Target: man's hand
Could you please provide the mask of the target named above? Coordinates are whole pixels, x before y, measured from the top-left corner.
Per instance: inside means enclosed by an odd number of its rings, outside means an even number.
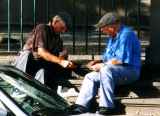
[[[70,63],[70,61],[66,60],[61,60],[59,64],[64,68],[66,68]]]
[[[68,68],[72,69],[76,68],[76,66],[73,62],[66,60],[62,60],[61,59],[60,64],[63,68]]]
[[[60,65],[64,68],[71,68],[72,69],[77,67],[73,64],[75,63],[72,63],[72,62],[68,60],[64,60],[63,58],[58,57],[53,54],[52,54],[43,48],[38,48],[38,55],[45,60],[48,61],[59,64]]]
[[[97,63],[91,66],[90,67],[89,69],[94,71],[98,71],[105,65],[102,63]]]
[[[77,68],[77,64],[76,66],[73,62],[70,61],[69,66],[68,64],[67,68],[72,69],[73,69]]]
[[[91,61],[85,66],[90,69],[91,69],[92,66],[96,64],[102,62],[99,60],[93,60],[95,61]]]

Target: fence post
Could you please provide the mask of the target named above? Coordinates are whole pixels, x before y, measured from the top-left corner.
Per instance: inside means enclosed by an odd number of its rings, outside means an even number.
[[[101,50],[101,31],[99,29],[98,37],[99,35],[98,42],[98,54],[100,54]],[[101,18],[101,0],[99,0],[99,18]]]
[[[116,8],[116,0],[112,0],[112,6],[113,12]]]
[[[85,44],[86,44],[85,47],[85,51],[87,55],[88,53],[88,7],[89,3],[88,5],[88,0],[86,0],[86,7],[85,5],[86,9],[86,18],[85,31],[85,41],[86,39]]]
[[[20,43],[21,47],[22,50],[23,46],[23,0],[21,0],[21,7],[20,20],[20,27],[21,39],[21,45]]]
[[[140,6],[141,8],[140,4],[141,6],[141,0],[138,0],[137,3],[137,8],[138,6],[137,10],[138,8],[137,15],[137,20],[138,32],[138,37],[140,37],[140,20],[141,10]]]
[[[10,50],[10,40],[11,36],[10,27],[11,26],[10,23],[10,0],[8,0],[8,53]]]
[[[125,22],[127,25],[128,21],[127,14],[128,10],[127,6],[128,4],[128,0],[125,0]]]
[[[34,17],[33,21],[34,19],[34,28],[36,25],[36,0],[33,0],[33,16],[34,14],[33,19]]]
[[[46,21],[48,24],[49,12],[49,0],[46,0]]]
[[[73,0],[73,24],[72,27],[73,25],[72,30],[73,37],[72,35],[73,39],[72,37],[73,41],[73,54],[75,54],[75,14],[76,4],[76,0]]]

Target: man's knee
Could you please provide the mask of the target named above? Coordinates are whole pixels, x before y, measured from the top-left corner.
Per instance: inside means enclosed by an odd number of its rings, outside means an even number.
[[[113,71],[112,66],[108,65],[105,66],[100,69],[100,73],[101,77],[100,75],[101,80],[105,79],[106,80],[113,80]]]
[[[112,74],[113,68],[114,67],[110,65],[106,65],[100,69],[100,73]]]
[[[97,72],[91,72],[85,75],[85,80],[89,80],[93,81],[98,79],[100,77],[98,75],[100,74]]]

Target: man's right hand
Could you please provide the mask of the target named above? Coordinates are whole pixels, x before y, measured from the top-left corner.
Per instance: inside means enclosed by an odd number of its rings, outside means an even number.
[[[66,60],[62,60],[61,59],[60,64],[63,68],[72,68],[70,69],[76,68],[76,67],[73,62]]]
[[[38,55],[45,60],[48,61],[59,64],[60,65],[64,68],[71,68],[72,69],[77,67],[70,61],[66,60],[65,60],[56,56],[53,54],[52,54],[43,48],[38,48]]]
[[[64,68],[65,68],[69,65],[70,61],[66,60],[61,60],[59,64]]]

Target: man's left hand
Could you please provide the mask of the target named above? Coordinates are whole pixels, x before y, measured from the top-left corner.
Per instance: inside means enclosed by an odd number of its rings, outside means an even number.
[[[67,67],[67,68],[74,69],[77,67],[72,61],[69,61],[69,63]]]
[[[98,71],[105,65],[102,63],[97,63],[94,65],[90,66],[90,70],[97,71]]]

